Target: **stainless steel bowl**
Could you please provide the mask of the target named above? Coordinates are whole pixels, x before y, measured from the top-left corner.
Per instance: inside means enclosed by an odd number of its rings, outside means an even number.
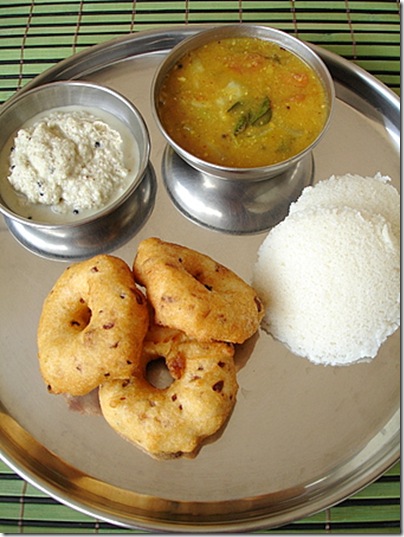
[[[120,94],[106,87],[83,81],[62,81],[47,84],[19,93],[0,109],[0,152],[23,125],[37,114],[68,106],[77,106],[99,110],[108,113],[128,128],[133,138],[133,147],[137,146],[138,164],[132,180],[120,196],[93,214],[67,222],[49,223],[28,218],[12,209],[4,198],[6,177],[0,177],[0,210],[11,233],[24,246],[40,256],[61,260],[68,260],[86,258],[101,252],[112,250],[132,236],[149,215],[154,202],[155,190],[155,179],[153,171],[149,163],[150,143],[148,130],[140,113],[132,103]]]
[[[226,25],[211,28],[202,31],[184,40],[174,47],[159,67],[152,82],[152,108],[157,125],[168,143],[179,156],[194,168],[200,172],[208,174],[224,179],[245,180],[263,180],[279,176],[296,166],[296,164],[309,154],[318,143],[327,129],[331,116],[335,94],[333,82],[326,66],[317,54],[307,45],[298,39],[282,31],[268,27],[244,24]],[[268,166],[253,168],[235,168],[222,166],[208,162],[192,154],[180,146],[166,131],[160,119],[158,111],[157,104],[162,84],[167,74],[180,59],[188,52],[204,45],[212,41],[232,37],[253,37],[273,42],[294,53],[314,69],[320,78],[325,88],[329,105],[329,115],[323,130],[315,140],[300,153],[284,161]]]

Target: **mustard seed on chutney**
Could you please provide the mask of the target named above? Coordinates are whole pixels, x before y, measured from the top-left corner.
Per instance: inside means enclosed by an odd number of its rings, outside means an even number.
[[[245,168],[268,166],[288,159],[301,152],[313,142],[321,132],[327,120],[329,107],[326,91],[316,72],[296,55],[273,42],[251,37],[237,37],[213,41],[187,53],[175,64],[164,80],[157,101],[157,107],[160,120],[170,137],[186,151],[201,159],[224,167]]]

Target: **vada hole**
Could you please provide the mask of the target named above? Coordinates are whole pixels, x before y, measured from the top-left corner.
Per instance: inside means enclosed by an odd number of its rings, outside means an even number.
[[[92,313],[90,309],[86,306],[81,306],[75,311],[71,317],[70,322],[71,327],[80,331],[84,330],[90,322]]]
[[[164,357],[160,357],[156,359],[149,362],[146,367],[146,372],[145,376],[147,381],[154,387],[160,389],[165,389],[169,387],[172,383],[174,379],[171,375],[165,361]]]

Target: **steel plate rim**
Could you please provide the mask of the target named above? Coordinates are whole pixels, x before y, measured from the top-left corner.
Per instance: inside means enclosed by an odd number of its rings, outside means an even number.
[[[315,507],[311,504],[300,505],[297,509],[292,505],[292,515],[289,510],[271,516],[264,512],[253,517],[246,512],[243,519],[219,521],[198,518],[185,520],[174,524],[170,520],[144,519],[138,516],[135,520],[127,516],[107,514],[105,510],[79,500],[69,497],[57,483],[51,485],[43,478],[38,479],[37,473],[33,470],[27,470],[22,464],[17,462],[1,448],[0,453],[0,458],[25,480],[65,505],[89,516],[95,517],[105,522],[118,525],[122,527],[152,531],[171,531],[201,533],[213,533],[223,531],[255,531],[265,529],[273,529],[291,523],[304,517],[311,516],[335,505],[352,495],[353,491],[358,492],[376,480],[397,462],[400,456],[400,435],[398,431],[396,435],[397,440],[395,446],[381,458],[384,462],[379,465],[378,469],[373,471],[373,475],[364,479],[358,484],[353,476],[353,489],[344,491],[343,493],[336,491],[330,501],[324,507],[324,501]],[[253,498],[237,500],[228,500],[220,502],[200,502],[204,504],[232,504],[239,502],[249,504]],[[50,452],[48,452],[51,459],[55,459],[57,464],[67,465]],[[88,477],[97,484],[97,480],[83,474],[84,477]],[[46,447],[39,445],[38,448],[48,451]],[[31,438],[33,445],[37,443],[35,439]],[[73,469],[77,473],[81,475],[81,471]],[[164,500],[168,503],[176,503],[169,500]],[[134,493],[141,498],[142,494]],[[199,502],[189,502],[193,505]]]
[[[90,46],[81,51],[58,62],[38,75],[17,92],[17,95],[38,85],[45,84],[47,79],[60,73],[89,56],[100,55],[114,47],[118,48],[133,40],[152,38],[154,47],[164,40],[169,40],[168,36],[182,34],[180,40],[206,29],[221,25],[205,23],[207,24],[177,25],[170,26],[168,30],[164,31],[158,28],[138,31],[120,36],[99,44]],[[349,71],[369,82],[400,108],[400,98],[391,89],[360,66],[333,52],[312,43],[306,42],[307,45],[312,48],[323,57],[332,62],[338,64],[345,70]],[[170,49],[170,46],[156,48],[154,52],[162,52]],[[102,61],[97,66],[97,70],[103,67]],[[112,61],[105,61],[104,65],[110,65]],[[122,58],[117,61],[122,61],[128,58]],[[7,102],[13,99],[16,95],[10,98]],[[159,36],[159,40],[154,39]],[[257,24],[258,27],[263,24]]]

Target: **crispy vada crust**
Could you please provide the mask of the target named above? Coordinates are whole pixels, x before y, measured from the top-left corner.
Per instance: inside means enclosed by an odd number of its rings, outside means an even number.
[[[200,342],[188,338],[182,332],[164,327],[154,326],[149,331],[144,342],[143,361],[143,372],[123,380],[118,380],[106,383],[100,387],[99,394],[102,413],[111,427],[127,440],[131,441],[154,458],[163,459],[194,455],[204,439],[216,433],[226,422],[235,404],[238,387],[234,362],[234,349],[232,345],[221,342]],[[156,388],[146,380],[146,368],[149,361],[165,357],[167,366],[174,379],[167,389]]]
[[[39,322],[37,337],[40,370],[50,392],[83,395],[88,393],[109,378],[127,378],[140,363],[143,340],[147,331],[149,319],[146,299],[135,283],[131,270],[123,260],[109,255],[100,255],[91,259],[71,265],[62,274],[45,300]]]
[[[190,337],[203,341],[220,341],[236,343],[242,343],[256,332],[264,314],[264,308],[255,290],[229,269],[218,263],[206,255],[185,247],[170,243],[164,242],[157,238],[149,238],[140,243],[133,267],[135,279],[147,289],[147,296],[155,311],[156,323],[181,330]]]

